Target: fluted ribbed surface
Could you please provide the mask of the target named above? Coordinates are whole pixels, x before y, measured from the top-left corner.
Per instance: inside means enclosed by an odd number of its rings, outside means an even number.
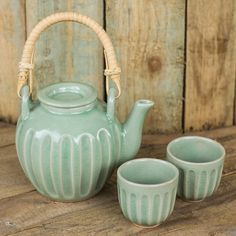
[[[223,166],[223,165],[219,167],[211,170],[206,171],[206,170],[199,171],[189,170],[185,170],[179,169],[180,175],[178,191],[178,195],[187,199],[195,201],[203,199],[206,197],[211,195],[218,187],[220,182]]]
[[[101,190],[107,179],[115,167],[117,160],[114,156],[114,141],[107,129],[102,128],[97,132],[96,137],[89,133],[85,133],[75,138],[70,135],[65,135],[54,137],[52,133],[46,132],[40,134],[32,129],[28,129],[24,134],[19,130],[17,134],[17,149],[20,162],[25,173],[37,190],[41,193],[53,199],[65,201],[76,201],[88,198],[94,195]],[[118,135],[116,138],[116,142],[120,142]],[[117,151],[120,147],[116,147]]]
[[[142,225],[151,226],[159,224],[165,220],[172,212],[174,208],[175,201],[177,188],[175,188],[168,192],[158,194],[146,195],[145,192],[142,195],[129,192],[122,188],[118,184],[118,196],[121,208],[123,213],[125,217],[129,219],[133,222],[137,224]]]

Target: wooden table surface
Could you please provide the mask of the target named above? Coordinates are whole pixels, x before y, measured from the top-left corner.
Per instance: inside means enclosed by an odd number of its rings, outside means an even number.
[[[14,143],[15,131],[15,126],[0,123],[0,236],[9,235],[19,235],[23,236],[36,235],[44,236],[49,235],[143,235],[151,235],[186,236],[184,235],[203,236],[236,235],[236,127],[232,127],[196,133],[194,134],[210,137],[222,143],[227,151],[222,180],[219,188],[215,194],[211,197],[202,202],[196,203],[188,203],[181,200],[177,199],[173,214],[161,226],[151,229],[143,229],[135,226],[123,217],[118,203],[116,187],[116,177],[115,173],[98,195],[91,199],[85,201],[74,203],[63,203],[51,201],[38,193],[26,178],[22,170],[18,161]],[[142,147],[138,154],[138,157],[164,158],[166,145],[170,140],[182,134],[174,135],[147,135],[143,137]]]

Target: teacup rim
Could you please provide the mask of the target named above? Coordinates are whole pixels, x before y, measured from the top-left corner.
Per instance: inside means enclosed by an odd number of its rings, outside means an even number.
[[[220,143],[213,139],[207,137],[194,135],[190,135],[186,136],[183,136],[176,138],[169,142],[166,149],[168,154],[175,160],[181,163],[192,165],[196,165],[202,166],[217,163],[223,160],[224,160],[226,153],[224,146]],[[189,139],[193,139],[195,138],[216,144],[217,144],[220,149],[221,149],[222,153],[222,155],[217,159],[212,161],[202,162],[193,162],[182,160],[178,158],[175,155],[174,156],[170,150],[170,146],[174,143],[180,141],[178,140]]]
[[[124,163],[118,168],[117,173],[117,177],[119,178],[125,182],[134,186],[149,188],[157,187],[167,185],[175,182],[177,178],[178,181],[179,176],[179,172],[177,167],[175,165],[168,161],[160,159],[152,158],[140,158],[136,159],[130,160]],[[122,176],[120,172],[122,167],[129,164],[129,163],[134,162],[138,162],[141,161],[152,161],[164,163],[172,167],[175,172],[175,176],[170,180],[162,183],[156,184],[144,184],[138,183],[128,180]]]

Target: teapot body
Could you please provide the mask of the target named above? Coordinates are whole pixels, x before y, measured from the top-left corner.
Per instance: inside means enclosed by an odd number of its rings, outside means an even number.
[[[135,157],[140,147],[144,120],[147,113],[154,103],[148,100],[140,100],[136,102],[126,121],[121,125],[115,116],[115,101],[121,95],[120,76],[121,71],[117,62],[114,49],[110,39],[102,27],[90,18],[74,12],[60,12],[47,17],[39,22],[33,29],[26,41],[19,67],[17,93],[21,100],[21,114],[18,121],[16,136],[16,146],[19,160],[26,175],[37,190],[44,195],[55,200],[64,201],[77,201],[90,198],[100,191],[116,166]],[[97,91],[92,87],[84,83],[66,82],[53,84],[37,92],[38,102],[32,102],[34,56],[35,44],[41,33],[50,26],[63,21],[72,21],[89,27],[96,33],[104,48],[106,67],[104,73],[106,80],[107,105],[97,99]],[[76,81],[82,81],[78,77]]]
[[[106,113],[106,104],[97,99],[92,108],[85,111],[72,111],[70,109],[55,111],[50,110],[41,104],[34,104],[28,117],[24,120],[22,116],[18,119],[16,138],[16,144],[19,160],[26,175],[37,190],[42,194],[52,199],[62,201],[77,201],[89,198],[93,196],[101,190],[107,179],[112,173],[118,162],[121,151],[121,126],[117,119],[109,119]]]

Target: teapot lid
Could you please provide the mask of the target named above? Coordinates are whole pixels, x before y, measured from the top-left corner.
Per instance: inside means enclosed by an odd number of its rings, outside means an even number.
[[[75,82],[63,82],[61,83],[53,84],[42,89],[38,92],[38,98],[40,102],[49,106],[64,108],[71,108],[85,106],[92,103],[96,100],[97,96],[97,93],[95,89],[91,86],[87,84]]]

